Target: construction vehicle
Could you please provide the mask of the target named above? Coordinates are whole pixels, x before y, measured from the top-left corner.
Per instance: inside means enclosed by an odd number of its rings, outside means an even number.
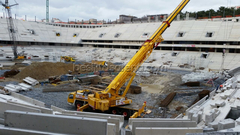
[[[95,94],[88,94],[87,97],[87,104],[83,105],[80,109],[81,111],[88,108],[92,108],[94,110],[98,110],[102,112],[110,112],[115,113],[116,110],[118,110],[118,114],[121,114],[125,116],[129,116],[129,110],[132,110],[126,106],[133,105],[132,100],[127,98],[126,95],[129,88],[136,74],[137,69],[141,66],[141,65],[150,55],[155,48],[163,41],[162,34],[170,25],[171,23],[178,14],[187,4],[190,0],[182,0],[182,1],[177,7],[170,15],[161,25],[153,35],[147,40],[146,40],[138,51],[122,70],[109,85],[105,90],[98,92],[93,93]],[[81,102],[86,103],[85,99],[84,102],[80,100],[82,99],[76,98],[77,94],[71,93],[70,93],[68,98],[70,97],[74,97],[75,95],[75,101],[72,100],[71,104],[75,104],[80,101]],[[135,118],[141,115],[142,109],[140,109],[131,117]],[[124,91],[120,91],[120,89],[128,80],[128,84],[126,87]]]
[[[94,92],[90,90],[77,90],[79,91],[72,92],[68,97],[68,102],[70,105],[74,105],[77,109],[78,105],[79,107],[82,106],[83,106],[84,102],[87,102],[87,96],[90,94],[94,94]],[[75,104],[72,104],[73,103]]]
[[[61,60],[65,60],[67,62],[75,62],[75,59],[73,57],[69,56],[61,56]]]
[[[106,67],[107,66],[107,62],[105,61],[100,61],[92,60],[92,64],[98,65]]]
[[[18,53],[17,50],[16,34],[16,32],[17,32],[14,25],[12,16],[11,11],[11,7],[17,5],[18,5],[18,3],[11,5],[10,6],[8,0],[5,0],[5,3],[2,3],[0,0],[0,3],[7,11],[6,17],[8,28],[9,33],[10,41],[12,41],[12,48],[14,56],[14,59],[25,59],[26,57],[24,56],[24,52]]]

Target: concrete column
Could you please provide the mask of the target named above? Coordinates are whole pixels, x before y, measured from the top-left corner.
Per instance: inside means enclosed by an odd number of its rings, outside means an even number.
[[[229,49],[226,49],[225,53],[229,53]]]
[[[177,17],[177,21],[180,21],[180,14],[178,14]]]
[[[158,21],[158,16],[156,14],[155,19],[155,21],[158,22],[159,20]]]
[[[186,20],[189,20],[189,13],[186,13]]]
[[[164,14],[163,21],[165,21],[167,17],[166,14],[165,16]]]
[[[148,20],[148,22],[150,22],[150,18],[151,19],[149,15]]]

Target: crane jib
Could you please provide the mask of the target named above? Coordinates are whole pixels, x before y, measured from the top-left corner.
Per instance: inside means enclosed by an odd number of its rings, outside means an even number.
[[[177,12],[181,12],[177,10],[180,8],[184,8],[186,5],[190,0],[185,0],[185,1],[178,5],[178,6],[171,14],[167,19],[166,21],[163,21],[163,25],[164,24],[162,28],[167,24],[168,26],[169,28],[171,23],[170,18],[172,18],[172,20],[175,19],[171,17],[176,14]],[[160,29],[156,32],[158,33],[154,32],[156,33],[153,37],[152,39],[154,39],[159,33],[162,29]],[[163,32],[165,31],[164,29]],[[167,20],[167,23],[166,22]]]
[[[142,64],[150,55],[157,45],[163,41],[162,34],[170,25],[173,20],[177,15],[184,7],[190,0],[182,0],[182,1],[178,6],[165,21],[163,21],[161,25],[150,38],[145,41],[142,46],[125,66],[108,86],[105,90],[95,93],[95,94],[88,97],[88,104],[93,107],[97,110],[106,111],[110,109],[108,108],[119,106],[118,102],[116,101],[122,100],[124,104],[131,104],[132,100],[125,97],[126,94],[136,74],[135,73],[137,70]],[[128,81],[127,87],[123,90],[123,94],[119,94],[120,88]]]

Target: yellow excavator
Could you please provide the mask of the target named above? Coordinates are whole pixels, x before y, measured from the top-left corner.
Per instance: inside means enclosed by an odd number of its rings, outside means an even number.
[[[98,65],[106,67],[107,66],[107,62],[105,61],[100,61],[92,60],[92,64]]]
[[[103,112],[109,111],[114,113],[115,108],[118,108],[118,111],[125,116],[127,112],[121,111],[124,107],[126,105],[132,104],[132,100],[127,98],[126,95],[131,84],[136,74],[135,73],[137,70],[142,64],[150,55],[155,48],[163,41],[162,34],[170,25],[171,23],[178,14],[187,4],[190,0],[182,0],[182,1],[177,7],[170,15],[161,25],[157,30],[149,39],[145,41],[139,50],[127,64],[122,70],[109,85],[105,90],[84,96],[86,104],[80,107],[80,110],[85,110],[83,109],[91,108],[94,110],[99,110]],[[74,92],[69,94],[68,99],[68,101],[71,105],[82,100],[80,99],[75,97],[75,95],[76,97],[78,92]],[[140,116],[144,109],[140,109],[131,116],[134,118]],[[120,88],[129,80],[128,84],[125,90],[120,92]],[[143,106],[146,106],[146,102],[145,105]]]
[[[65,60],[67,62],[75,62],[75,59],[73,57],[67,56],[61,56],[61,60]]]

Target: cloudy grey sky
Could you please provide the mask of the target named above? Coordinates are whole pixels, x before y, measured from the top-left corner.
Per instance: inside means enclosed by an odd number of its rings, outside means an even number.
[[[93,18],[100,20],[104,19],[105,20],[116,20],[120,14],[131,15],[141,17],[145,15],[154,14],[167,14],[171,13],[174,9],[182,0],[49,0],[50,6],[50,18],[58,18],[64,21],[70,20],[74,21],[75,19],[80,20],[87,20]],[[17,15],[18,18],[26,18],[24,17],[26,14],[28,19],[33,20],[36,15],[38,20],[45,18],[46,14],[46,10],[45,6],[46,4],[46,0],[16,0],[20,5],[12,8],[12,13]],[[215,10],[222,6],[228,7],[233,6],[240,6],[239,0],[190,0],[189,4],[184,8],[183,12],[188,11],[197,11],[206,10],[211,8]],[[4,15],[3,14],[3,8],[0,8],[0,16]],[[15,3],[14,0],[9,0],[10,3]],[[5,2],[5,0],[0,1]]]

